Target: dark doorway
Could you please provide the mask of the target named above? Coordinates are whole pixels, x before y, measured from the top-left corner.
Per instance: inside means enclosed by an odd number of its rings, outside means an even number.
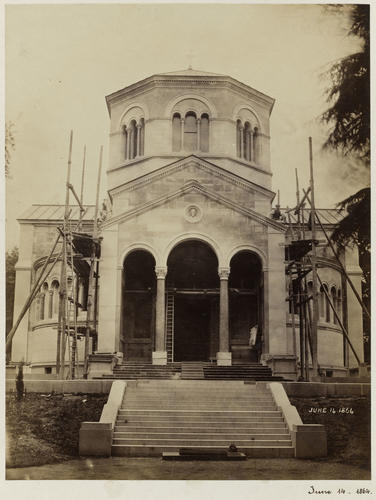
[[[210,338],[209,334],[210,330],[210,317],[211,309],[209,300],[199,295],[177,295],[175,299],[175,338],[174,355],[175,361],[207,361],[209,357]]]
[[[243,251],[236,254],[232,259],[230,265],[229,292],[229,299],[230,339],[233,363],[254,362],[258,362],[261,352],[262,330],[262,293],[261,289],[262,279],[262,266],[259,257],[254,253],[247,251]],[[253,335],[250,334],[253,329]]]
[[[155,298],[156,280],[154,268],[155,268],[155,262],[153,256],[147,252],[139,250],[135,251],[128,255],[124,262],[123,277],[122,323],[121,330],[121,340],[123,353],[126,360],[150,361],[152,355],[154,335],[155,313]]]
[[[187,241],[174,248],[168,259],[168,271],[166,282],[168,296],[173,294],[174,313],[171,320],[173,324],[169,325],[169,315],[167,315],[166,331],[171,332],[173,351],[170,356],[175,361],[207,361],[218,349],[218,305],[219,287],[218,264],[216,255],[208,245],[199,241]]]

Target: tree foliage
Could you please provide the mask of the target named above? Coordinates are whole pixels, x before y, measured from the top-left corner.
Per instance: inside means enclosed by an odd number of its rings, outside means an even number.
[[[362,49],[358,52],[342,58],[332,66],[329,72],[332,84],[327,93],[327,100],[330,106],[322,116],[323,121],[333,126],[324,146],[342,150],[346,154],[357,154],[368,166],[370,159],[370,70],[369,5],[356,4],[351,6],[350,15],[351,24],[348,34],[360,38],[362,42]]]
[[[370,39],[369,32],[370,28],[369,5],[361,4],[350,5],[350,27],[348,35],[358,37],[362,43],[362,47],[360,51],[343,58],[332,66],[330,73],[332,85],[327,94],[328,102],[332,105],[322,116],[323,121],[333,125],[324,146],[340,150],[346,155],[356,155],[362,162],[365,167],[369,167],[370,161]],[[371,195],[369,187],[365,187],[336,205],[347,212],[332,234],[332,239],[340,246],[357,245],[359,252],[359,264],[363,272],[362,294],[363,300],[369,308],[371,287],[370,278],[370,217]],[[370,362],[370,324],[369,319],[363,312],[363,326],[365,345],[365,360]]]

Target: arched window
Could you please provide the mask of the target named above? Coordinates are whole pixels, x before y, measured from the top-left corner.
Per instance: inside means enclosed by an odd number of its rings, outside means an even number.
[[[259,132],[257,127],[255,127],[253,131],[253,136],[252,155],[252,159],[255,163],[256,162],[258,161],[260,145],[260,141]]]
[[[323,290],[323,286],[320,287],[319,304],[319,314],[320,318],[325,318],[325,295]]]
[[[180,151],[181,149],[181,117],[179,113],[175,113],[173,116],[172,123],[172,150],[175,151]]]
[[[185,117],[184,126],[184,149],[187,151],[193,151],[197,150],[197,120],[196,116],[194,112],[188,112]]]
[[[137,153],[137,129],[135,120],[132,120],[129,127],[128,140],[128,159],[133,159],[136,157]]]
[[[337,295],[336,288],[333,286],[331,289],[331,300],[335,310],[336,310],[337,313]],[[334,324],[338,324],[338,322],[335,313],[334,315],[334,311],[332,311],[333,322]]]
[[[243,150],[243,157],[248,161],[250,161],[252,157],[251,150],[251,128],[249,122],[246,122],[244,126],[243,135],[243,141],[244,145]]]
[[[237,157],[241,157],[242,155],[242,125],[240,120],[237,120],[236,129],[236,141]]]
[[[48,284],[44,283],[41,291],[39,303],[39,320],[43,320],[48,317],[48,299],[47,301],[48,293]]]
[[[124,156],[126,160],[130,160],[135,158],[138,156],[144,156],[145,128],[145,121],[142,117],[137,125],[136,120],[132,120],[128,126],[123,126],[124,144]]]
[[[341,291],[342,290],[338,289],[337,296],[337,313],[340,320],[342,321],[342,302]]]
[[[129,139],[129,132],[126,126],[123,126],[124,145],[124,157],[127,161],[128,157]]]
[[[200,145],[199,149],[203,152],[208,152],[209,150],[209,116],[206,114],[202,114],[201,116],[200,131]]]
[[[52,292],[51,299],[51,316],[49,317],[55,317],[58,315],[59,303],[59,282],[56,280],[54,280],[51,285]]]
[[[330,309],[329,298],[328,286],[325,284],[323,284],[323,292],[325,307],[325,320],[326,322],[330,322]],[[324,291],[325,289],[325,293]]]
[[[145,130],[145,123],[144,118],[142,118],[140,119],[139,128],[139,141],[138,156],[143,156],[144,154],[144,150]]]
[[[252,126],[249,121],[245,121],[244,126],[239,118],[236,123],[236,151],[237,157],[242,158],[250,162],[257,162],[259,154],[260,144],[259,132],[257,127],[252,128]]]

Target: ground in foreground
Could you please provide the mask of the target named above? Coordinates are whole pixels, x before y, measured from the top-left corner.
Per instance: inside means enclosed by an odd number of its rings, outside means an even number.
[[[134,480],[297,480],[370,480],[370,472],[362,468],[345,464],[333,462],[291,459],[252,459],[242,462],[226,462],[222,461],[204,462],[199,461],[167,462],[157,458],[134,458],[112,457],[110,458],[97,458],[69,460],[62,463],[33,467],[7,469],[6,478],[10,480],[40,480],[59,479],[66,480],[89,479]]]

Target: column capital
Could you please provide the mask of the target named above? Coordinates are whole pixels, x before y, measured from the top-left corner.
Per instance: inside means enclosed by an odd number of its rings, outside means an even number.
[[[228,280],[230,273],[230,268],[219,268],[218,272],[220,280]]]
[[[165,279],[167,272],[167,267],[156,267],[155,270],[156,275],[157,279]]]

